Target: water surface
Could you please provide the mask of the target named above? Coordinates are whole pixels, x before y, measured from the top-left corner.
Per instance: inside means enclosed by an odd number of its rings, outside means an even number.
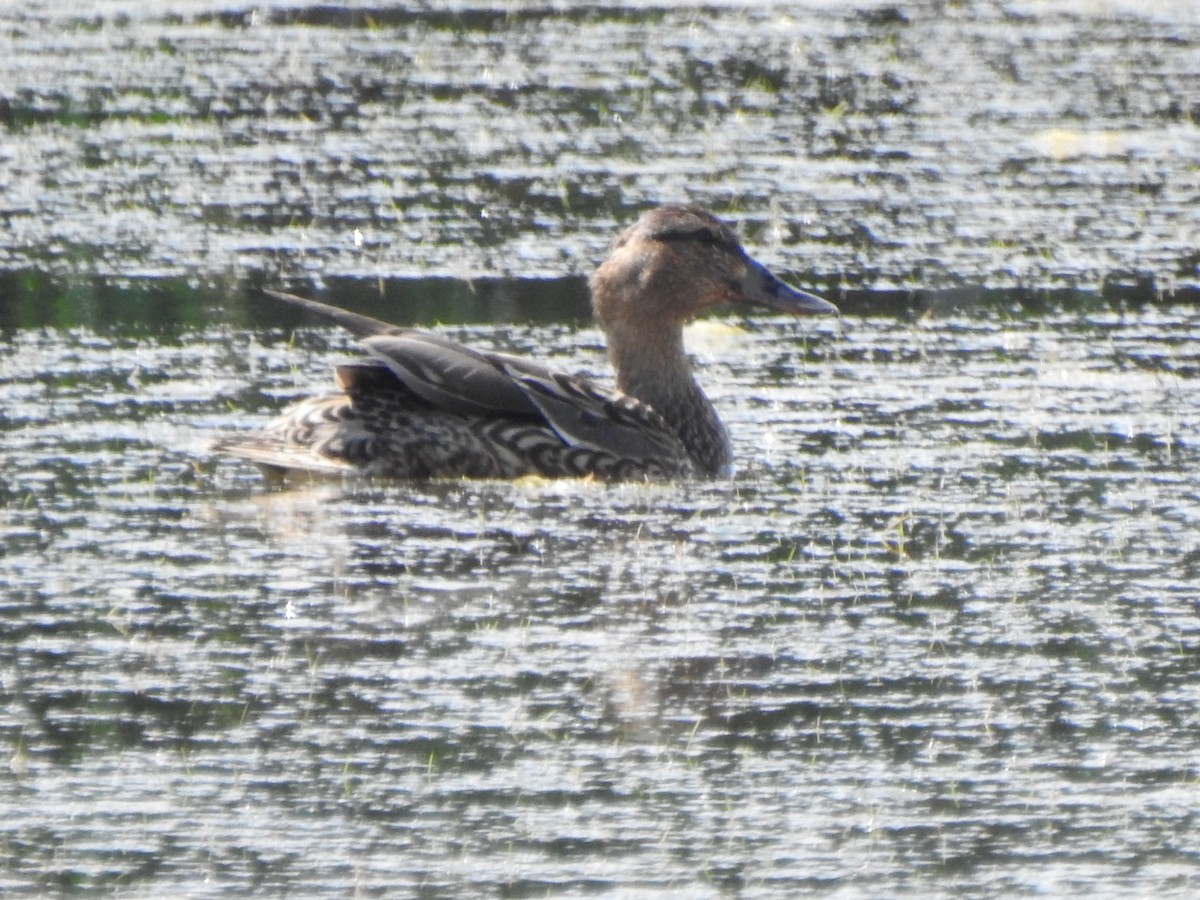
[[[1200,730],[1200,318],[1196,310],[1200,23],[1191,2],[875,3],[381,6],[95,0],[84,4],[11,3],[0,10],[0,277],[0,891],[7,894],[489,896],[1192,896],[1200,887],[1196,737]],[[212,435],[260,426],[290,401],[329,387],[331,366],[354,349],[345,336],[262,300],[260,285],[287,285],[367,313],[604,377],[607,368],[582,281],[621,224],[660,201],[701,202],[736,220],[756,255],[798,284],[823,291],[848,313],[842,320],[715,319],[688,334],[703,379],[734,435],[737,475],[711,483],[611,487],[579,482],[320,483],[276,490],[250,466],[208,453]]]
[[[910,290],[968,286],[1131,290],[1144,299],[1196,291],[1200,142],[1199,19],[1192,1],[1123,2],[710,4],[390,6],[188,2],[157,4],[95,0],[87,5],[9,4],[0,14],[0,267],[120,277],[167,276],[318,285],[334,277],[556,277],[590,272],[620,224],[657,202],[694,202],[734,215],[772,263],[812,286]]]
[[[692,334],[706,383],[729,421],[741,470],[733,480],[647,487],[567,483],[322,484],[271,491],[251,465],[208,459],[202,446],[215,431],[256,426],[286,401],[327,385],[329,364],[350,348],[335,331],[209,328],[160,339],[145,331],[20,331],[3,345],[4,689],[6,889],[211,894],[257,890],[415,895],[831,895],[1081,893],[1100,883],[1113,895],[1186,894],[1197,888],[1195,732],[1200,725],[1200,516],[1196,315],[1152,310],[1019,319],[991,316],[805,324],[774,318]],[[552,361],[603,371],[598,335],[568,327],[458,327],[449,333],[504,350],[541,347]]]

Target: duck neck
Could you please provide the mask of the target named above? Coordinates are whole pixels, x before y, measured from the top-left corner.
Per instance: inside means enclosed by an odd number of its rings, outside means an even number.
[[[654,328],[641,321],[635,324],[620,324],[608,329],[609,356],[616,371],[618,387],[625,393],[651,406],[679,436],[698,471],[707,475],[718,475],[728,470],[731,460],[728,435],[714,408],[695,380],[683,344],[681,327],[677,324]]]

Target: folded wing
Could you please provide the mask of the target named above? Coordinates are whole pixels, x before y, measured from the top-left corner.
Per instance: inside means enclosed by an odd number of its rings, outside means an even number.
[[[337,322],[359,338],[360,343],[414,394],[433,406],[464,416],[523,421],[548,426],[567,445],[631,460],[676,460],[685,465],[689,455],[678,436],[652,407],[617,391],[603,389],[587,379],[569,376],[529,361],[497,353],[477,351],[449,339],[422,330],[402,328],[318,302],[268,290],[270,295]]]

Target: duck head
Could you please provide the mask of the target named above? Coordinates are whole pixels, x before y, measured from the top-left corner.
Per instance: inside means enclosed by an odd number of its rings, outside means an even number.
[[[649,211],[618,237],[610,257],[599,267],[590,280],[594,310],[599,323],[608,331],[630,326],[650,329],[678,327],[701,311],[719,305],[762,307],[797,314],[837,314],[837,307],[823,299],[787,285],[747,254],[731,227],[707,211],[693,207],[663,206]]]

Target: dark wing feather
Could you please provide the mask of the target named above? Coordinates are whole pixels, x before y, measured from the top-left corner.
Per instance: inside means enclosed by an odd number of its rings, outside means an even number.
[[[360,342],[391,369],[409,390],[434,405],[466,415],[515,417],[544,420],[566,444],[606,452],[622,458],[641,459],[687,457],[679,438],[654,410],[630,397],[602,390],[584,379],[571,378],[534,363],[501,354],[479,352],[436,335],[413,330],[391,335],[375,335]]]
[[[322,303],[279,291],[267,290],[269,296],[329,319],[350,331],[379,360],[395,373],[402,383],[421,398],[437,406],[463,414],[539,416],[539,410],[522,389],[497,366],[488,355],[473,350],[461,344],[428,332],[397,326]]]
[[[385,322],[312,300],[287,293],[273,290],[264,290],[265,294],[274,298],[336,322],[357,337],[362,338],[372,335],[397,333],[406,330]]]
[[[465,415],[539,417],[539,411],[526,392],[487,355],[433,334],[410,329],[397,334],[373,335],[360,341],[370,352],[385,363],[410,390],[429,403]]]
[[[511,373],[541,410],[547,422],[567,444],[605,452],[627,459],[688,459],[687,453],[680,439],[656,411],[630,396],[601,390],[586,380],[548,372],[531,372],[529,364],[517,360],[518,366],[509,366]]]

